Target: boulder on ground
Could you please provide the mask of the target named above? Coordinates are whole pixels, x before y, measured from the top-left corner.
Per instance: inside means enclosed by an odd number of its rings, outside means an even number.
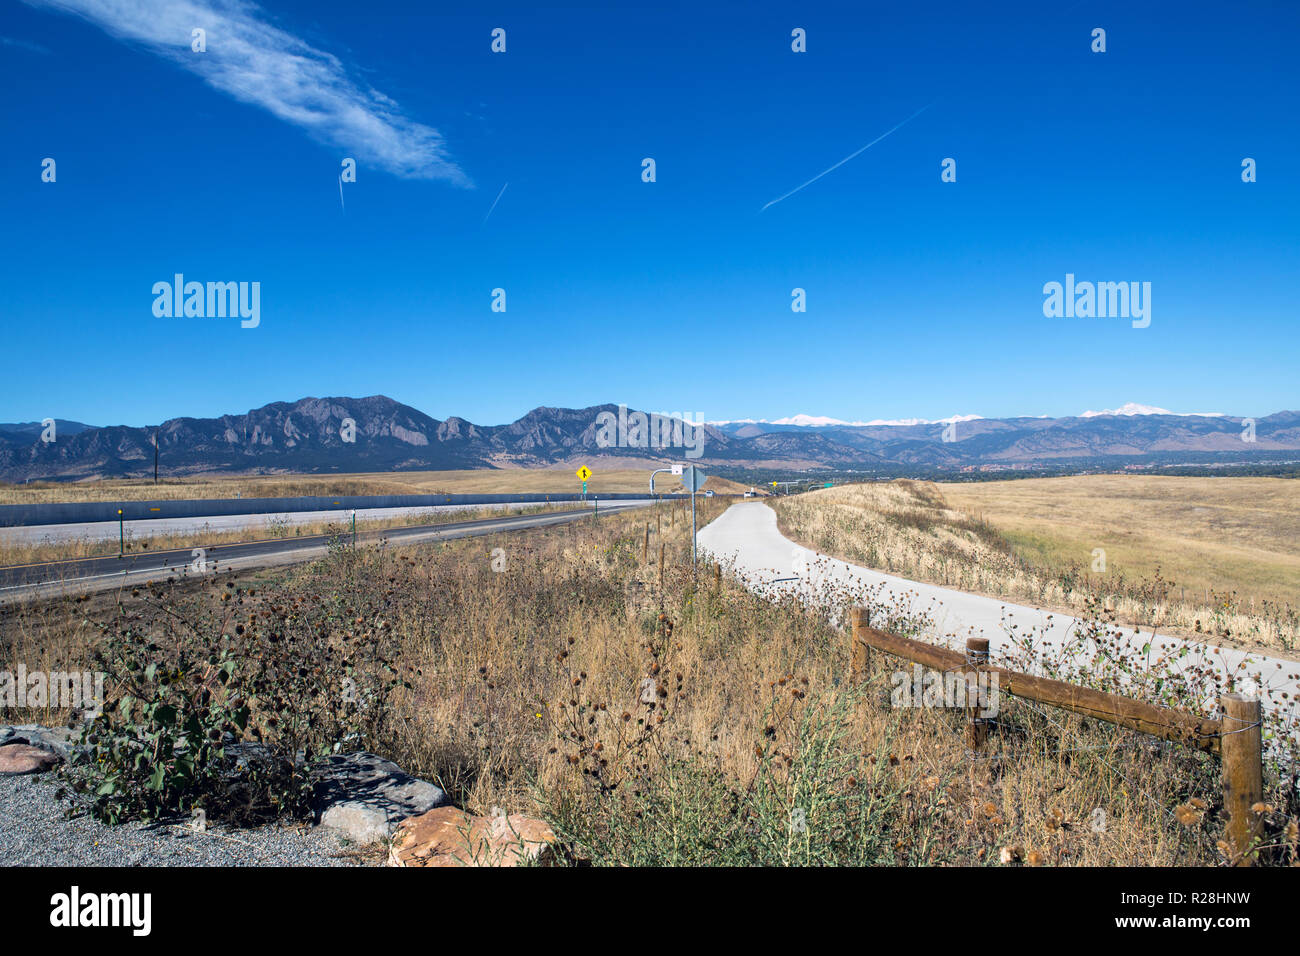
[[[50,750],[24,743],[8,743],[0,746],[0,775],[17,775],[43,772],[57,765],[62,759],[58,754]]]
[[[78,749],[72,742],[78,735],[79,731],[67,727],[49,728],[34,724],[0,725],[0,746],[15,744],[25,744],[54,752],[64,759],[68,759],[72,751]]]
[[[339,830],[356,843],[372,843],[389,837],[395,825],[406,819],[447,803],[446,794],[439,787],[404,772],[396,764],[372,754],[360,752],[326,757],[316,771],[317,777],[314,787],[314,808],[319,824]]]
[[[555,842],[555,834],[544,821],[521,814],[486,816],[471,815],[455,807],[441,807],[405,821],[398,827],[389,854],[389,865],[414,867],[437,866],[515,866],[540,859]]]

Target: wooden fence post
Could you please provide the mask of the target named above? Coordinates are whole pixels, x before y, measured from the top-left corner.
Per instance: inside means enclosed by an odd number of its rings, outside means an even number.
[[[645,531],[643,547],[643,564],[648,562],[648,547],[650,532],[650,527],[648,521],[645,527]]]
[[[852,626],[850,630],[850,680],[854,684],[860,683],[865,677],[870,665],[870,648],[861,638],[861,630],[868,626],[868,611],[864,608],[853,608],[852,613]]]
[[[989,663],[989,640],[985,638],[968,638],[966,645],[966,663],[975,673],[973,682],[967,675],[966,700],[969,715],[968,736],[968,744],[971,750],[980,750],[987,738],[989,727],[988,719],[980,715],[979,696],[978,692],[979,670]]]
[[[1262,820],[1252,807],[1263,798],[1262,765],[1261,705],[1259,700],[1235,692],[1221,695],[1220,699],[1224,714],[1221,740],[1224,805],[1229,817],[1225,836],[1237,866],[1252,866],[1256,860],[1253,849],[1262,834]]]
[[[659,593],[661,604],[663,600],[664,584],[664,562],[665,556],[664,545],[661,541],[659,548],[658,571],[659,583]]]
[[[714,586],[715,592],[720,591],[721,585],[721,568],[720,564],[715,564],[714,569]]]

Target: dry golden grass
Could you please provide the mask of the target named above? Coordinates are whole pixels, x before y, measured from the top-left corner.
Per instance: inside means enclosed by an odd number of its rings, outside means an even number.
[[[966,749],[961,711],[890,708],[888,691],[897,663],[877,653],[864,688],[847,686],[848,642],[827,611],[765,600],[707,569],[689,569],[688,507],[664,504],[654,510],[501,537],[392,549],[345,550],[311,566],[130,591],[118,597],[70,598],[0,610],[0,666],[75,670],[104,627],[143,630],[164,654],[188,632],[177,621],[197,621],[187,639],[201,655],[224,634],[266,632],[300,641],[346,639],[390,643],[408,688],[396,689],[391,718],[377,735],[358,742],[443,785],[458,804],[473,812],[520,811],[546,815],[581,854],[609,863],[828,862],[995,865],[1003,854],[1030,864],[1213,865],[1222,818],[1216,766],[1209,757],[1062,714],[1046,715],[1006,698],[989,752],[972,758]],[[1269,834],[1281,834],[1278,861],[1296,858],[1284,828],[1294,805],[1277,796]],[[815,722],[838,709],[848,715],[840,737]],[[701,520],[717,517],[724,505],[703,501]],[[838,605],[870,602],[867,595],[842,593]],[[490,552],[505,548],[506,568],[495,571]],[[790,827],[797,810],[806,815],[806,832]],[[635,816],[650,797],[655,813]]]
[[[0,504],[247,497],[276,497],[325,495],[552,493],[579,493],[583,489],[572,468],[558,469],[518,469],[396,472],[340,475],[210,476],[162,479],[157,485],[150,479],[116,479],[70,483],[37,482],[25,485],[0,483]],[[588,484],[588,494],[647,492],[650,469],[594,469]],[[705,485],[710,491],[739,493],[745,489],[736,483],[714,477]],[[663,474],[655,480],[658,493],[676,493],[682,490],[679,480]]]
[[[789,537],[835,556],[904,577],[1078,614],[1093,597],[1114,609],[1120,622],[1187,636],[1206,635],[1251,646],[1292,652],[1300,640],[1300,486],[1280,479],[1212,479],[1169,477],[1087,476],[1070,478],[941,485],[908,481],[846,485],[775,501],[781,527]],[[1094,570],[1094,548],[1105,550],[1105,570]]]
[[[1275,478],[1228,478],[1116,475],[1099,475],[1012,481],[939,484],[944,500],[960,511],[981,516],[1009,540],[1021,554],[1043,566],[1063,566],[1072,561],[1090,565],[1094,548],[1105,549],[1108,569],[1135,579],[1153,576],[1158,566],[1166,579],[1173,580],[1182,600],[1215,592],[1236,592],[1240,601],[1281,601],[1300,607],[1300,481]]]

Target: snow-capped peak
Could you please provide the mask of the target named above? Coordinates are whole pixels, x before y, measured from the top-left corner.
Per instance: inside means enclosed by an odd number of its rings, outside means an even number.
[[[1088,410],[1082,413],[1079,417],[1087,418],[1103,416],[1175,415],[1183,417],[1222,417],[1222,413],[1176,413],[1166,409],[1132,402],[1128,402],[1116,409],[1110,409],[1099,411]]]
[[[860,424],[862,423],[851,423],[824,416],[812,416],[803,413],[769,422],[769,424],[784,425],[807,426],[811,427],[822,426]]]
[[[715,426],[725,425],[762,424],[805,427],[845,426],[850,427],[902,426],[941,424],[978,420],[984,417],[979,415],[956,415],[936,420],[916,418],[890,420],[846,421],[824,416],[814,416],[800,413],[795,415],[774,420],[760,419],[749,419],[718,421],[713,421],[706,423]]]
[[[828,427],[833,426],[856,427],[899,427],[944,424],[982,420],[984,416],[972,414],[956,415],[934,420],[918,418],[860,421],[846,421],[826,416],[816,416],[802,413],[774,420],[762,419],[749,419],[707,422],[714,426],[747,424],[808,427]],[[1088,418],[1107,416],[1131,416],[1165,415],[1183,417],[1224,417],[1222,413],[1177,413],[1164,408],[1132,402],[1128,402],[1114,409],[1089,410],[1082,413],[1077,417]],[[1047,418],[1051,416],[1042,415],[1034,417]]]
[[[1129,416],[1158,414],[1163,415],[1169,415],[1174,413],[1166,409],[1131,402],[1127,402],[1116,409],[1105,409],[1100,411],[1090,410],[1084,412],[1079,416],[1085,418],[1103,416]]]
[[[857,422],[848,422],[824,416],[811,416],[803,413],[774,420],[762,419],[747,419],[712,421],[705,423],[716,426],[727,425],[757,424],[786,425],[809,427],[838,426],[860,426],[869,423]]]

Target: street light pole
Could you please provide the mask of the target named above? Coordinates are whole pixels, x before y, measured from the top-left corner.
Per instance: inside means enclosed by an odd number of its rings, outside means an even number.
[[[654,496],[654,476],[661,473],[669,473],[672,469],[657,469],[652,472],[649,481],[649,490],[652,497]]]

